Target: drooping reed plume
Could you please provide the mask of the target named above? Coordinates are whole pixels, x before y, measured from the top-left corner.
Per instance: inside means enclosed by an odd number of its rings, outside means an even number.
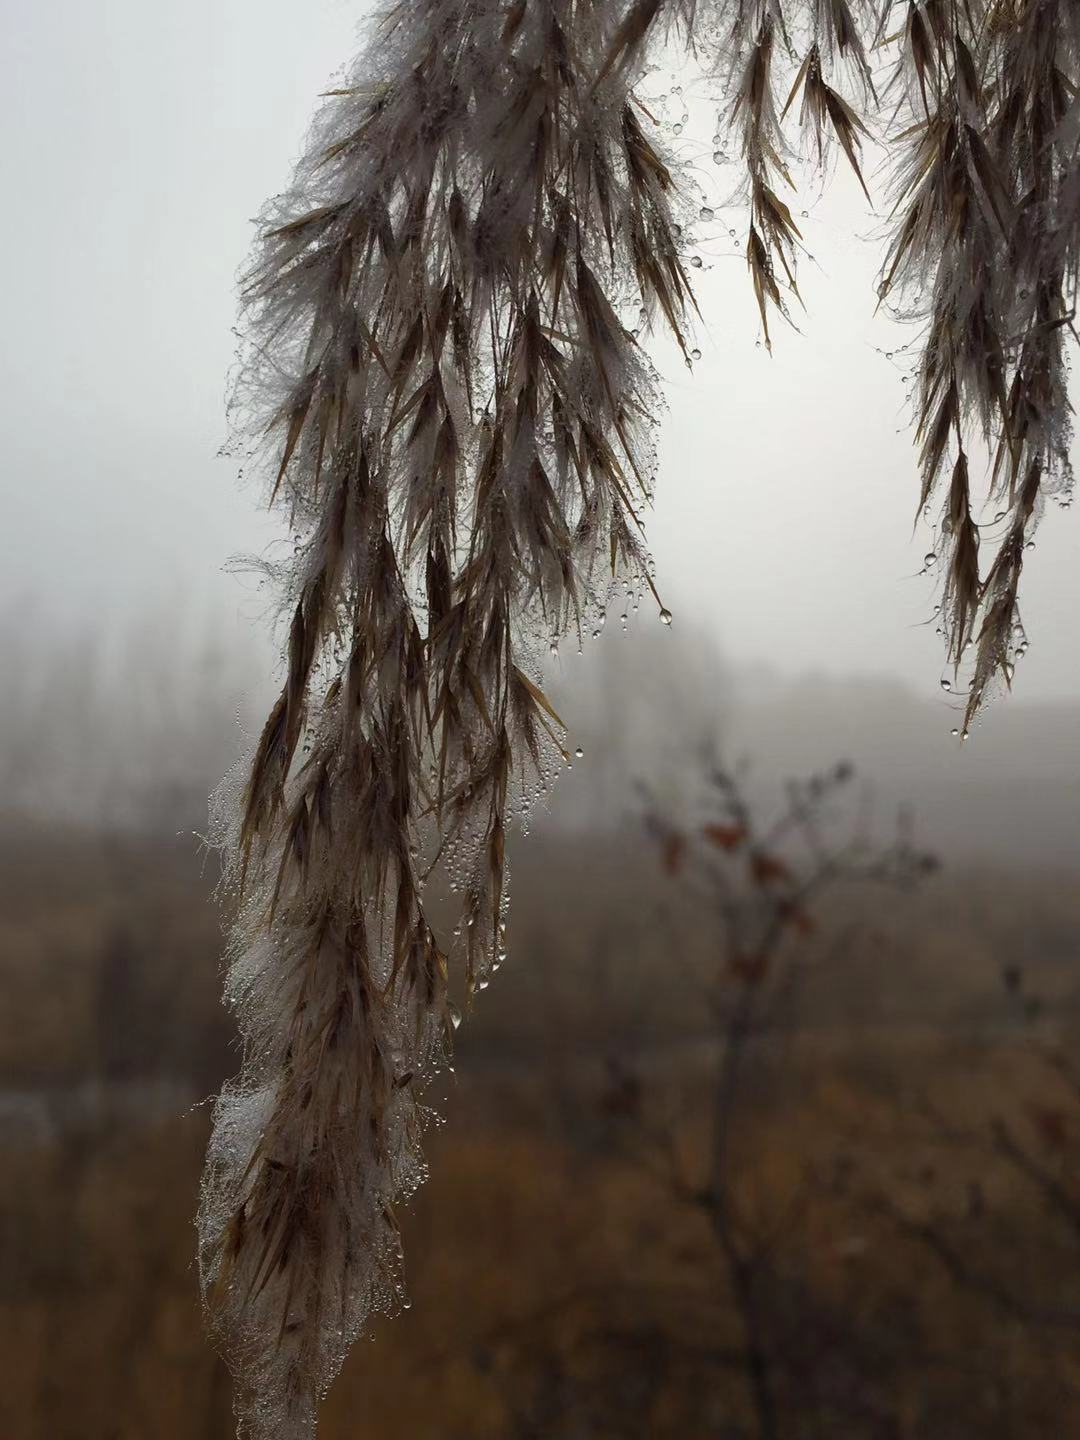
[[[917,413],[923,505],[944,491],[941,531],[946,561],[944,624],[950,659],[956,667],[974,647],[965,723],[969,725],[997,675],[1010,684],[1016,658],[1027,647],[1017,602],[1024,555],[1047,493],[1056,492],[1068,504],[1072,488],[1065,340],[1073,334],[1079,252],[1074,207],[1080,114],[1080,11],[1071,0],[936,0],[901,11],[901,59],[895,76],[905,128],[899,137],[897,222],[880,289],[884,297],[906,285],[926,326],[918,373]],[[972,442],[982,440],[994,450],[989,497],[999,512],[988,527],[979,527],[972,495]],[[981,529],[998,527],[996,553],[987,566],[980,559]]]
[[[290,192],[268,208],[244,291],[248,345],[237,399],[267,467],[271,501],[291,519],[296,553],[279,575],[287,627],[286,678],[224,827],[231,878],[239,895],[228,988],[244,1036],[244,1067],[218,1101],[199,1218],[201,1267],[212,1323],[236,1373],[242,1433],[287,1440],[312,1433],[317,1403],[373,1309],[393,1307],[400,1285],[396,1203],[422,1180],[423,1086],[446,1056],[456,1015],[447,994],[455,957],[471,992],[498,962],[505,923],[507,825],[561,759],[561,722],[540,687],[539,651],[601,618],[613,586],[653,589],[640,524],[652,487],[658,380],[626,324],[641,308],[670,327],[685,354],[689,293],[677,178],[634,88],[649,55],[676,36],[710,60],[745,162],[749,267],[767,339],[770,307],[788,316],[800,239],[790,208],[792,147],[782,124],[796,107],[816,151],[835,139],[862,180],[863,111],[882,88],[869,60],[891,17],[866,0],[399,0],[373,21],[364,55],[322,109]],[[924,501],[950,466],[948,597],[953,657],[976,640],[974,705],[1009,655],[1022,553],[1045,487],[1065,475],[1064,342],[1076,289],[1080,214],[1077,23],[1071,0],[933,0],[900,8],[900,61],[889,91],[904,114],[898,226],[881,293],[919,286],[930,296],[920,392]],[[992,481],[1005,498],[1010,530],[984,577],[968,487],[971,424],[996,447]],[[449,936],[433,922],[427,895],[448,885],[461,920]]]
[[[394,1204],[420,1181],[421,1086],[444,1053],[453,1019],[447,996],[449,939],[435,931],[425,903],[425,878],[435,866],[457,892],[467,986],[480,984],[498,954],[505,902],[505,838],[513,797],[559,758],[561,723],[537,683],[536,651],[601,608],[614,579],[649,584],[639,518],[652,484],[653,373],[619,316],[628,301],[660,311],[679,337],[689,290],[673,231],[671,176],[629,95],[651,19],[642,6],[447,0],[409,0],[380,17],[365,56],[322,113],[290,194],[270,211],[247,285],[252,357],[241,384],[275,449],[272,498],[291,515],[298,547],[287,584],[287,680],[257,745],[231,837],[233,872],[242,896],[228,988],[244,1033],[244,1069],[217,1104],[200,1217],[202,1271],[214,1324],[238,1375],[242,1429],[252,1436],[300,1436],[313,1429],[315,1405],[373,1307],[394,1303],[399,1243]]]

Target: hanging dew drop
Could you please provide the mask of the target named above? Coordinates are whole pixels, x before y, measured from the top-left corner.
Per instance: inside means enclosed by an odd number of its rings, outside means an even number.
[[[673,615],[667,608],[661,609],[659,617],[662,624],[666,626],[671,626],[673,619]]]

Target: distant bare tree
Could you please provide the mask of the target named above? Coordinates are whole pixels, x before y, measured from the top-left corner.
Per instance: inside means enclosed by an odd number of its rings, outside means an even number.
[[[857,805],[841,803],[853,779],[847,766],[790,787],[776,820],[761,825],[741,777],[709,763],[701,815],[674,819],[644,791],[646,825],[675,888],[657,937],[671,965],[680,957],[678,914],[693,900],[709,927],[710,941],[687,956],[713,1037],[705,1077],[697,1054],[662,1069],[648,1049],[648,1028],[612,1038],[598,1099],[602,1130],[584,1129],[581,1077],[553,1076],[563,1124],[583,1149],[641,1178],[651,1215],[697,1217],[697,1227],[642,1225],[641,1246],[657,1246],[656,1262],[643,1274],[582,1273],[560,1299],[500,1330],[492,1348],[511,1358],[492,1368],[525,1437],[553,1421],[568,1433],[588,1418],[598,1435],[640,1434],[641,1408],[656,1398],[675,1435],[718,1434],[737,1440],[843,1435],[878,1440],[920,1440],[941,1435],[997,1437],[1040,1434],[1069,1414],[1077,1396],[1071,1363],[1080,1316],[1080,1169],[1080,1082],[1064,1050],[1032,1038],[1021,1051],[1032,1063],[1013,1106],[950,1114],[897,1069],[898,1101],[880,1100],[857,1125],[842,1118],[786,1198],[760,1188],[754,1142],[770,1093],[787,1070],[786,1105],[797,1087],[784,1045],[798,1036],[802,981],[847,961],[870,941],[856,928],[830,936],[820,918],[831,890],[845,885],[910,888],[936,867],[901,828],[892,844],[873,844]],[[806,1254],[823,1208],[836,1226],[835,1255],[851,1278],[839,1291],[822,1285]],[[1038,1016],[1020,973],[1006,967],[1005,984],[1022,1015]],[[954,1296],[944,1325],[933,1315],[942,1287]],[[1012,1361],[1017,1333],[1039,1366]],[[623,1409],[629,1375],[634,1399]],[[602,969],[615,983],[619,966]]]
[[[786,1356],[776,1354],[763,1294],[772,1278],[773,1244],[740,1199],[733,1150],[737,1129],[746,1122],[748,1071],[754,1041],[780,1031],[803,972],[800,944],[815,932],[814,906],[834,887],[865,884],[910,887],[936,866],[932,856],[915,848],[902,831],[890,845],[873,844],[857,806],[848,833],[837,835],[836,798],[850,784],[854,773],[848,764],[787,787],[786,804],[774,821],[760,825],[737,774],[711,761],[705,775],[706,816],[692,831],[673,823],[651,804],[645,815],[669,872],[703,894],[715,927],[700,976],[700,992],[716,1038],[715,1071],[707,1090],[709,1139],[703,1166],[686,1156],[676,1129],[637,1124],[626,1133],[627,1156],[663,1177],[678,1201],[701,1210],[722,1260],[730,1298],[740,1320],[745,1371],[760,1440],[776,1440],[781,1434],[775,1372]],[[612,1070],[624,1094],[640,1083],[628,1068]]]

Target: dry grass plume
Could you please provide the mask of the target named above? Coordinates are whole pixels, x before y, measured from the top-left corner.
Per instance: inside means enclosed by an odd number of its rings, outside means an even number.
[[[943,491],[948,642],[954,661],[975,645],[970,713],[1015,659],[1023,552],[1047,489],[1068,490],[1065,359],[1080,258],[1080,11],[1073,0],[936,0],[885,7],[855,0],[399,0],[372,20],[364,54],[321,111],[290,191],[268,207],[244,290],[248,351],[236,398],[268,470],[268,492],[296,532],[294,561],[278,575],[288,626],[287,675],[224,829],[239,906],[227,988],[245,1039],[243,1070],[219,1099],[199,1218],[201,1270],[214,1328],[237,1375],[242,1433],[284,1440],[311,1434],[317,1404],[374,1307],[392,1308],[400,1292],[397,1202],[422,1180],[423,1084],[446,1058],[456,1015],[447,993],[455,957],[470,991],[485,983],[504,945],[507,826],[561,761],[562,724],[539,685],[538,651],[601,619],[613,586],[653,590],[640,521],[651,496],[659,383],[626,320],[641,308],[669,327],[687,355],[688,280],[676,173],[633,89],[652,50],[674,36],[696,48],[724,88],[724,116],[740,140],[749,210],[748,264],[764,327],[798,295],[791,148],[783,128],[798,116],[817,150],[835,141],[862,181],[869,112],[881,96],[897,157],[895,229],[880,288],[926,320],[918,394],[923,504]],[[981,433],[994,450],[991,484],[1004,512],[1004,534],[985,569],[970,490],[971,446]],[[461,922],[442,934],[425,901],[433,875],[450,884]]]

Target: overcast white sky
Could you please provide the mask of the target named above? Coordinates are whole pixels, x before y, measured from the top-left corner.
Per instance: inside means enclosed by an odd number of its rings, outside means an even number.
[[[320,88],[353,51],[358,6],[345,0],[2,0],[6,81],[0,92],[0,175],[9,220],[0,239],[4,337],[0,352],[0,432],[3,442],[4,525],[0,529],[0,608],[37,604],[66,627],[91,620],[113,626],[150,609],[178,607],[193,623],[240,635],[257,607],[249,589],[221,569],[230,552],[260,548],[276,531],[216,452],[224,437],[223,382],[233,354],[234,276],[251,239],[250,218],[285,181]],[[805,222],[816,265],[803,272],[808,313],[800,334],[780,333],[772,360],[761,347],[743,262],[721,224],[702,279],[703,357],[693,376],[664,353],[671,405],[652,538],[662,589],[672,609],[710,631],[735,661],[766,660],[787,671],[880,671],[903,678],[925,696],[939,692],[940,641],[923,622],[934,604],[929,580],[915,578],[930,537],[911,533],[916,485],[900,369],[883,355],[911,338],[872,313],[877,254],[872,218],[841,176]],[[1080,696],[1080,583],[1075,515],[1050,510],[1026,569],[1026,617],[1033,644],[1018,679],[1025,697]]]

